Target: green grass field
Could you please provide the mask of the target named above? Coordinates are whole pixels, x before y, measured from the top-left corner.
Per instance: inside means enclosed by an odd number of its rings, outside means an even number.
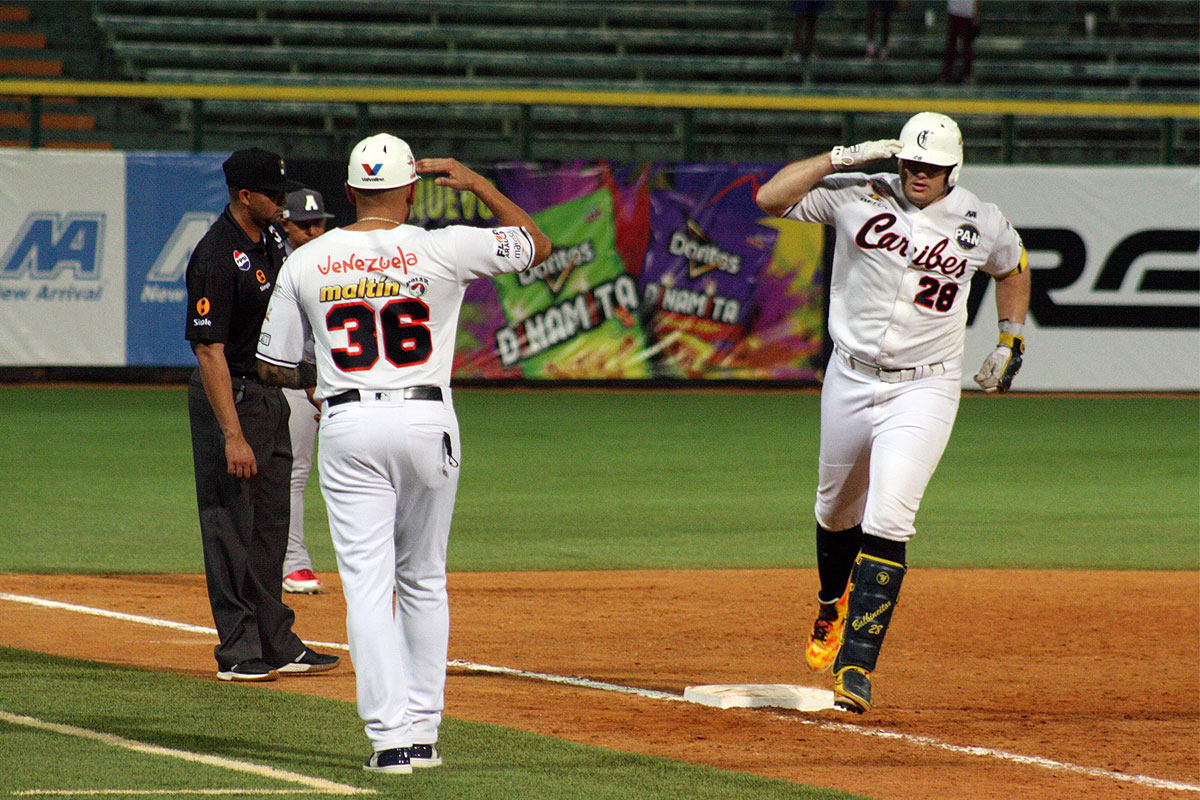
[[[497,390],[469,389],[455,394],[463,431],[463,473],[450,549],[453,570],[811,567],[818,396],[812,392]],[[1197,569],[1200,563],[1200,411],[1196,397],[1069,397],[1022,395],[999,397],[965,396],[954,437],[922,505],[910,558],[913,566],[1102,569]],[[185,394],[183,387],[0,386],[0,572],[201,572]],[[0,649],[0,710],[184,751],[221,756],[387,793],[397,779],[358,770],[367,746],[351,704]],[[846,798],[845,794],[583,746],[503,728],[448,719],[443,738],[455,766],[404,779],[405,798]],[[172,791],[214,789],[290,791],[287,781],[152,754],[0,720],[0,796],[37,789]],[[316,479],[308,489],[308,545],[321,572],[335,568]],[[315,796],[300,786],[291,797]]]
[[[205,754],[394,795],[398,788],[410,800],[490,800],[582,798],[606,800],[695,798],[699,800],[849,800],[853,795],[825,790],[807,790],[787,782],[575,744],[492,725],[446,720],[442,728],[443,750],[454,753],[453,765],[405,776],[373,775],[358,768],[369,751],[352,704],[240,685],[230,685],[57,658],[0,648],[0,711],[95,731],[188,754]],[[0,797],[15,791],[129,790],[166,792],[203,789],[295,791],[280,797],[307,798],[319,796],[311,787],[226,767],[194,763],[177,756],[134,752],[122,746],[0,721]],[[240,797],[243,793],[227,790],[221,797]]]
[[[463,470],[450,551],[452,570],[482,570],[812,566],[812,507],[815,488],[819,396],[812,392],[495,390],[467,389],[455,394],[463,433]],[[1195,569],[1200,561],[1200,406],[1194,397],[988,397],[964,396],[954,436],[922,504],[909,557],[915,566]],[[0,571],[198,572],[201,568],[184,389],[41,386],[0,388],[0,459],[4,512],[0,520]],[[307,542],[320,570],[335,568],[316,477],[307,490]]]

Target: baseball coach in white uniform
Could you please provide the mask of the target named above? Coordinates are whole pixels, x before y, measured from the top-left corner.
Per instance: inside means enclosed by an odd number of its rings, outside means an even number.
[[[871,678],[906,570],[906,543],[912,538],[918,505],[949,439],[959,402],[970,278],[980,269],[995,279],[1000,341],[973,379],[987,392],[1006,392],[1022,361],[1024,322],[1029,303],[1030,281],[1022,240],[1001,211],[956,183],[963,164],[962,138],[957,124],[945,115],[923,111],[906,122],[898,140],[869,141],[788,164],[759,189],[757,203],[766,213],[835,227],[836,239],[829,288],[829,333],[834,346],[822,390],[818,489],[815,507],[819,579],[818,614],[807,644],[806,661],[817,672],[833,666],[835,704],[857,714],[871,709]],[[864,174],[858,167],[896,156],[900,174]]]
[[[316,385],[316,398],[321,401],[319,473],[346,603],[350,654],[356,671],[358,709],[374,751],[363,769],[397,774],[442,763],[437,742],[443,704],[449,625],[446,585],[446,551],[462,455],[457,422],[449,388],[460,307],[467,285],[476,278],[528,269],[548,257],[551,243],[529,216],[485,178],[451,158],[414,159],[408,144],[384,132],[358,142],[349,156],[347,190],[358,220],[301,246],[286,260],[269,305],[257,352],[263,379],[290,386]],[[439,173],[436,184],[473,193],[495,214],[495,228],[453,226],[430,232],[405,223],[413,202],[418,172]],[[316,375],[302,357],[309,336],[315,345]]]

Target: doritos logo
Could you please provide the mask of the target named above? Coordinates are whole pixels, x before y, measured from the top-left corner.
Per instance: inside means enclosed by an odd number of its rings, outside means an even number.
[[[689,277],[693,280],[715,269],[735,276],[741,269],[741,256],[726,251],[712,243],[696,221],[688,219],[686,231],[677,231],[672,234],[669,245],[669,252],[673,255],[682,257],[687,261]]]
[[[236,266],[242,271],[249,271],[251,264],[251,260],[248,255],[238,250],[233,250],[233,256]]]

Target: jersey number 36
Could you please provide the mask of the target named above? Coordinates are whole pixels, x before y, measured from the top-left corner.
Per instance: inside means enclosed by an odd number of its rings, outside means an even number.
[[[342,370],[348,372],[370,369],[379,361],[381,346],[384,358],[394,366],[401,367],[424,363],[430,356],[433,350],[431,331],[424,323],[429,320],[429,308],[423,301],[416,298],[390,301],[378,313],[366,303],[355,303],[333,307],[326,315],[326,323],[329,331],[346,330],[348,347],[331,350],[333,361]]]

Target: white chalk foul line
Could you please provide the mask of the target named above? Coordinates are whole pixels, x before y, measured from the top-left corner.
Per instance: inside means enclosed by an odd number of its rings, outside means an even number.
[[[1026,765],[1157,788],[1200,793],[1200,784],[1193,784],[1081,766],[1035,756],[1026,756],[990,748],[955,745],[927,737],[841,723],[829,722],[767,712],[778,718],[823,729],[904,742],[913,746],[935,748],[954,753],[984,757]],[[569,677],[452,659],[448,665],[472,671],[503,675],[592,689],[615,692],[674,702],[685,702],[681,695],[602,682],[584,678]],[[178,630],[215,635],[215,629],[27,596],[0,593],[0,599],[42,607],[54,608]],[[348,650],[348,645],[342,643],[311,642],[324,647]]]
[[[109,789],[63,790],[35,789],[14,791],[9,794],[14,797],[71,796],[91,797],[98,796],[168,796],[193,795],[207,795],[221,797],[248,795],[252,796],[267,795],[296,795],[302,790],[288,789],[265,789],[219,788],[217,789],[165,789],[157,790]]]
[[[909,745],[932,748],[954,753],[991,758],[1031,766],[1099,778],[1103,778],[1155,788],[1179,791],[1200,792],[1200,785],[1117,772],[1056,761],[1042,757],[1022,755],[984,747],[955,745],[919,735],[898,733],[881,729],[864,727],[850,724],[806,719],[771,712],[773,717],[826,730],[850,733],[870,737],[901,741]]]
[[[195,763],[228,769],[248,774],[299,784],[309,790],[325,794],[346,795],[375,794],[374,790],[359,788],[276,768],[223,757],[181,750],[150,744],[84,728],[45,721],[0,710],[0,721],[95,741],[111,746],[124,748],[140,753],[174,758]]]
[[[480,664],[461,660],[450,660],[447,665],[477,672],[490,673],[536,680],[572,686],[634,695],[660,700],[684,702],[684,697],[676,694],[603,682],[585,678],[563,676],[522,670],[513,668]]]
[[[17,595],[6,593],[0,593],[0,599],[38,607],[70,611],[87,615],[95,616],[192,633],[215,636],[217,632],[214,628],[131,614],[99,608],[85,606],[30,596]],[[309,641],[312,645],[348,651],[348,645],[343,643]]]

